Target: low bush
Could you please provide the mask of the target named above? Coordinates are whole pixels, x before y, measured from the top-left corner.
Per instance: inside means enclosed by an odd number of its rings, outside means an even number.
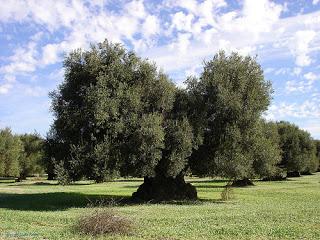
[[[95,236],[105,234],[122,234],[126,235],[131,233],[133,229],[133,225],[131,221],[124,217],[123,217],[108,209],[109,210],[96,210],[87,215],[80,217],[75,226],[78,233]]]
[[[222,201],[226,201],[234,199],[234,192],[230,184],[226,185],[224,189],[221,193],[221,197]]]

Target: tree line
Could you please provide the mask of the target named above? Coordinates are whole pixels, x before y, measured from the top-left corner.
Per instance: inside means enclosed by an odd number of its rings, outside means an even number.
[[[0,129],[0,177],[15,177],[18,181],[25,180],[27,176],[31,176],[43,174],[45,172],[44,163],[44,139],[42,139],[40,135],[36,133],[19,135],[13,134],[9,127],[4,129]]]
[[[186,89],[178,88],[154,63],[137,56],[134,52],[128,51],[119,44],[114,44],[106,41],[91,47],[87,52],[80,49],[72,52],[64,60],[65,76],[64,80],[57,90],[51,93],[54,121],[43,145],[44,157],[43,165],[46,169],[49,179],[56,179],[64,185],[84,178],[102,182],[118,177],[144,177],[144,182],[133,195],[133,198],[145,200],[156,199],[193,199],[197,197],[196,189],[184,180],[184,176],[190,174],[198,176],[216,176],[228,178],[236,185],[251,184],[250,179],[260,178],[267,180],[283,179],[287,176],[295,176],[314,173],[319,167],[319,141],[313,140],[309,133],[288,122],[267,122],[262,116],[270,104],[273,90],[270,82],[265,80],[262,69],[255,58],[248,56],[244,57],[236,53],[228,55],[222,50],[210,60],[205,62],[200,77],[190,77],[185,81]]]

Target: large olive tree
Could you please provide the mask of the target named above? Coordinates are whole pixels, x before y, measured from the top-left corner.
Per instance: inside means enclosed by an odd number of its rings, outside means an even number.
[[[274,169],[274,167],[279,159],[279,151],[276,144],[264,133],[263,126],[260,120],[264,111],[266,111],[270,103],[271,95],[272,91],[270,82],[265,80],[261,66],[257,63],[256,59],[248,56],[244,57],[234,52],[228,56],[222,51],[214,56],[212,60],[205,62],[204,68],[199,80],[195,79],[189,79],[188,84],[188,91],[190,95],[192,108],[198,111],[197,115],[201,118],[200,122],[203,130],[203,145],[198,150],[193,152],[191,159],[191,165],[193,169],[201,174],[217,175],[229,178],[235,181],[247,179],[257,176],[268,176]]]
[[[52,107],[55,118],[47,143],[47,158],[51,160],[59,171],[55,171],[58,178],[72,181],[85,177],[100,182],[120,175],[125,176],[137,176],[144,177],[144,182],[133,196],[138,199],[173,199],[196,198],[195,188],[185,182],[183,177],[188,157],[191,153],[193,145],[193,131],[186,115],[180,113],[180,106],[183,102],[183,98],[178,98],[181,94],[165,74],[158,70],[156,66],[148,61],[138,57],[132,52],[128,52],[120,44],[113,44],[106,41],[100,44],[93,46],[87,51],[78,50],[71,53],[65,60],[65,80],[52,95]]]

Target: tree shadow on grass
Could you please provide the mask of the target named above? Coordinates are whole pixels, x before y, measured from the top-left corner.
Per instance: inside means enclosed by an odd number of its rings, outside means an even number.
[[[42,193],[26,194],[0,193],[0,208],[4,208],[14,210],[39,211],[52,211],[65,210],[72,207],[78,208],[92,206],[108,206],[114,205],[128,201],[129,197],[122,196],[106,195],[88,195],[79,193],[69,192],[53,192],[49,193]]]
[[[49,193],[18,194],[14,193],[0,193],[0,208],[4,208],[12,210],[33,211],[59,211],[66,210],[70,208],[97,207],[105,207],[126,206],[130,205],[153,204],[182,205],[201,205],[207,203],[223,203],[223,201],[216,199],[206,199],[171,201],[158,201],[140,202],[132,201],[131,197],[127,196],[105,195],[89,195],[73,192],[53,192]]]
[[[196,180],[188,180],[187,178],[186,182],[193,184],[197,184],[208,183],[226,183],[229,181],[225,179],[220,179],[204,180],[200,180],[202,179]]]
[[[193,186],[197,188],[195,189],[204,189],[217,188],[222,189],[226,186],[224,185],[217,185],[219,186],[215,185],[207,185],[209,184],[202,185],[198,185],[194,184]]]
[[[21,182],[23,183],[14,183],[7,185],[10,186],[57,186],[60,185],[56,182],[39,182],[25,183]],[[73,183],[67,186],[75,186],[90,185],[95,184],[94,182],[90,183],[86,183],[77,182]]]

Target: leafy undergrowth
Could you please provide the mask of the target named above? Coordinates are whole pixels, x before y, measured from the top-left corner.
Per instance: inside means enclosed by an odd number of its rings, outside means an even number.
[[[187,180],[197,187],[200,200],[195,202],[173,202],[158,204],[123,204],[122,200],[128,198],[137,188],[141,183],[141,179],[122,179],[112,182],[100,184],[94,184],[90,182],[81,182],[68,186],[60,186],[50,181],[41,180],[35,181],[31,180],[21,183],[0,182],[0,239],[156,239],[160,240],[167,239],[174,240],[181,239],[320,239],[320,172],[314,175],[275,182],[254,182],[255,186],[244,188],[233,188],[235,198],[228,201],[221,201],[221,194],[227,182],[223,180],[201,179],[193,178]],[[124,218],[129,220],[135,226],[131,234],[110,234],[95,236],[77,233],[73,229],[78,219],[85,215],[100,209],[111,209]]]

